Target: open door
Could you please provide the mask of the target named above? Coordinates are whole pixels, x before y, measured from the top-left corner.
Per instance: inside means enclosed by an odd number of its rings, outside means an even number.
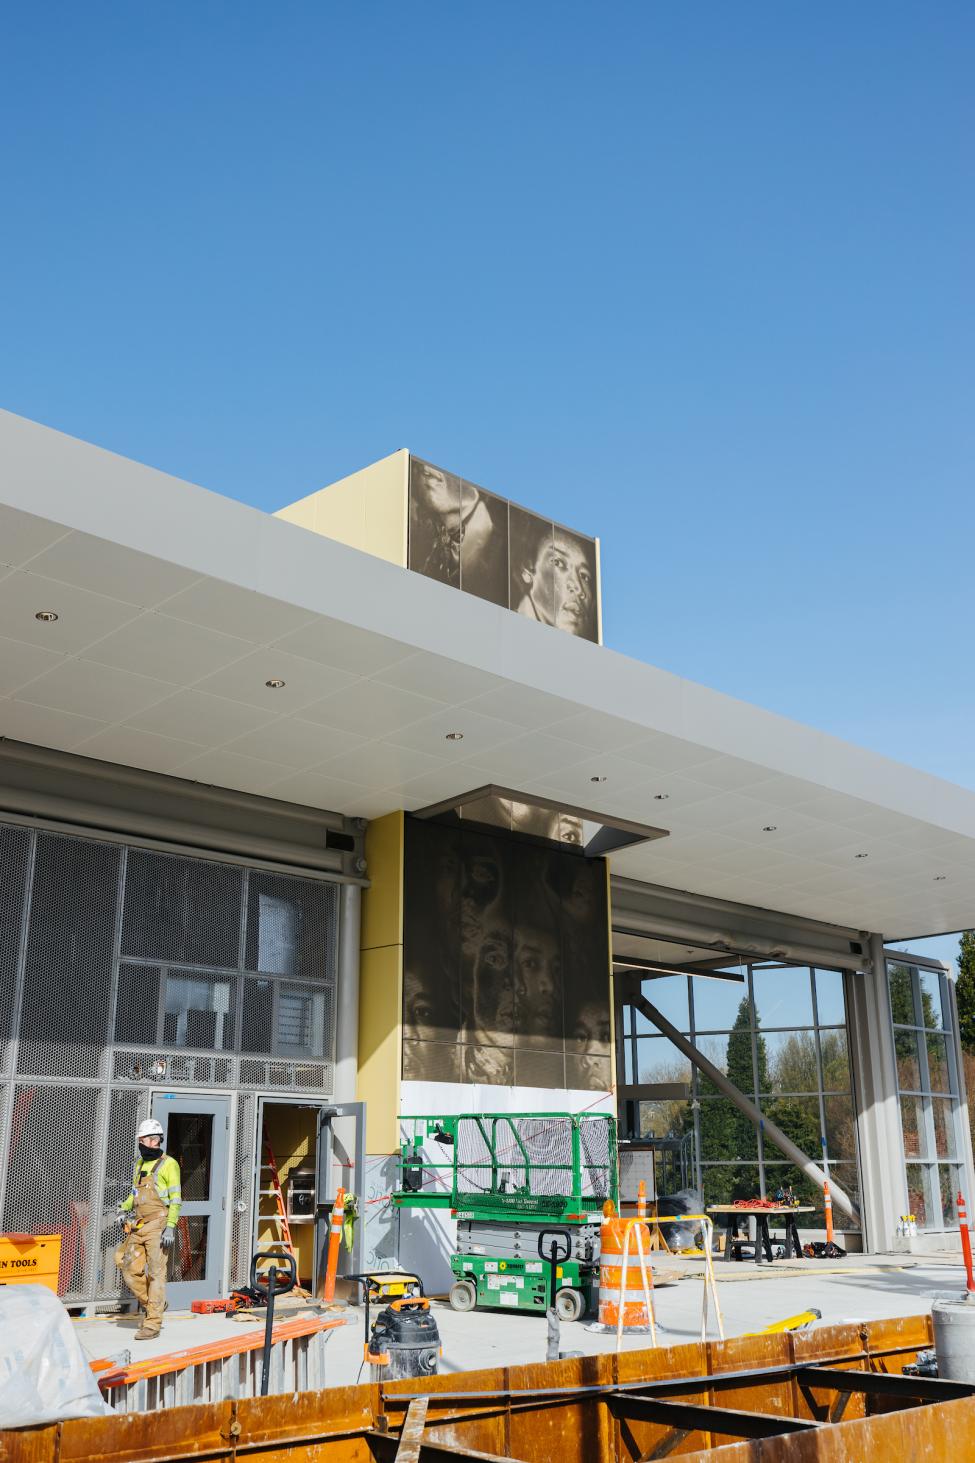
[[[164,1128],[163,1147],[180,1165],[183,1203],[167,1274],[167,1300],[173,1309],[186,1309],[194,1299],[213,1298],[221,1293],[226,1231],[229,1098],[155,1093],[152,1100],[152,1114]]]
[[[330,1216],[338,1188],[356,1194],[359,1202],[359,1216],[354,1229],[353,1248],[351,1254],[343,1248],[340,1252],[339,1274],[361,1271],[363,1250],[362,1235],[366,1219],[364,1197],[365,1175],[365,1103],[356,1102],[323,1106],[320,1110],[316,1165],[315,1248],[316,1261],[315,1294],[319,1293],[325,1278]]]

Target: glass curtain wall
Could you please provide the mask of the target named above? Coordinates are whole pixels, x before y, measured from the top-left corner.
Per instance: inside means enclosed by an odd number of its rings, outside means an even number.
[[[903,1144],[910,1209],[920,1229],[943,1230],[957,1224],[957,1197],[962,1181],[959,1123],[964,1119],[960,1101],[950,995],[946,975],[935,970],[888,961],[888,980],[893,1026]]]
[[[858,1165],[842,971],[767,963],[728,967],[725,979],[678,975],[650,976],[641,982],[643,995],[811,1158],[821,1163],[854,1201],[859,1202]],[[677,1049],[635,1006],[623,1006],[622,1082],[686,1084],[687,1098],[640,1102],[640,1136],[692,1145],[692,1168],[707,1204],[774,1195],[788,1186],[817,1212],[804,1218],[811,1228],[822,1224],[823,1196]],[[834,1207],[836,1228],[852,1228],[851,1222]]]

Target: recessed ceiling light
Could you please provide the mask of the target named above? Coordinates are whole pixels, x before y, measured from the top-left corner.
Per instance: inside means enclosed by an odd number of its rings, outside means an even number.
[[[463,732],[457,731],[453,731],[448,733],[447,732],[445,739],[449,741],[458,742],[462,740],[464,736]]]
[[[769,833],[777,831],[777,825],[765,825],[762,830],[764,832]]]
[[[286,683],[284,679],[277,677],[272,677],[265,682],[266,687],[270,689],[280,689],[285,687]]]
[[[58,613],[52,610],[42,610],[35,613],[35,619],[43,623],[52,623],[58,621],[59,617]]]
[[[602,783],[607,780],[605,775],[594,775],[590,777],[590,781],[594,783]]]
[[[860,852],[853,856],[857,860],[869,858],[869,854],[866,852]]]
[[[935,882],[944,881],[948,877],[942,874],[933,877]]]
[[[655,800],[663,801],[669,799],[670,795],[666,793],[659,793],[654,795]]]

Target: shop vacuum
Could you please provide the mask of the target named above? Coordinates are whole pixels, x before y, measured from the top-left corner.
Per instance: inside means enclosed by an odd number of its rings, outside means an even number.
[[[442,1347],[438,1328],[430,1310],[430,1301],[422,1295],[405,1296],[395,1300],[381,1311],[370,1330],[370,1307],[369,1286],[364,1284],[365,1322],[364,1360],[372,1369],[372,1377],[376,1382],[420,1378],[437,1374]]]

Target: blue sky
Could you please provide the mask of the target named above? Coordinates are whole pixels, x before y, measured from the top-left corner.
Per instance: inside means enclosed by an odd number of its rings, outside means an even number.
[[[0,269],[0,405],[264,508],[273,508],[402,445],[602,539],[606,641],[628,653],[975,787],[975,690],[970,672],[973,418],[975,11],[969,3],[764,4],[391,3],[21,4],[0,20]]]

